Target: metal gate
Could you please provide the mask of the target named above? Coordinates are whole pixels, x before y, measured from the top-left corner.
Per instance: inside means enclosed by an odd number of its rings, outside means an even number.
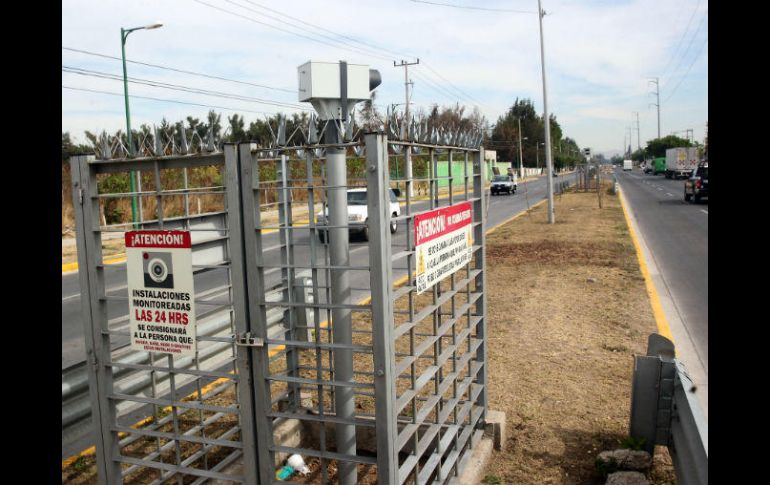
[[[72,157],[71,162],[83,322],[85,331],[86,363],[90,401],[84,401],[72,386],[68,387],[71,395],[66,397],[63,374],[63,427],[90,411],[100,483],[201,483],[211,478],[255,484],[254,428],[249,387],[240,384],[249,371],[248,356],[236,352],[234,335],[245,331],[246,322],[238,316],[244,305],[242,249],[237,224],[229,212],[231,194],[227,182],[205,186],[195,180],[208,171],[211,179],[222,178],[224,158],[221,152],[165,156],[160,155],[133,159],[95,160],[93,156]],[[129,338],[125,264],[105,265],[102,249],[124,233],[133,229],[181,229],[191,233],[198,329],[198,351],[194,359],[128,349]],[[137,223],[108,223],[107,218],[121,206],[134,201],[139,214]],[[133,193],[123,188],[131,170],[140,172],[138,189]],[[229,473],[224,470],[239,459],[247,464],[240,473]],[[201,199],[209,210],[201,211]]]
[[[201,482],[212,479],[249,483],[276,483],[275,470],[286,456],[297,452],[305,458],[311,474],[288,483],[354,483],[367,477],[382,484],[455,482],[483,433],[487,405],[485,264],[484,247],[484,166],[478,142],[451,147],[449,136],[430,141],[424,133],[408,141],[389,140],[383,133],[371,133],[345,144],[262,148],[250,143],[225,144],[222,153],[113,160],[72,159],[91,398],[101,483],[129,482],[139,474],[154,474],[155,481]],[[197,358],[187,361],[151,352],[141,364],[118,358],[126,344],[125,324],[110,319],[110,304],[125,304],[126,298],[105,292],[106,267],[101,259],[102,234],[132,229],[99,225],[99,203],[112,198],[132,198],[134,192],[98,193],[99,175],[139,169],[153,173],[154,183],[137,192],[155,218],[140,221],[141,228],[181,228],[192,232],[200,348]],[[417,294],[414,219],[418,214],[464,201],[472,203],[472,258],[469,264],[423,293]],[[190,188],[164,185],[164,172],[218,166],[222,185]],[[189,214],[190,197],[221,196],[223,209],[207,215],[219,222],[196,225],[201,216]],[[354,188],[365,188],[363,216],[339,211],[338,203]],[[124,402],[151,408],[151,419],[132,426],[125,422]],[[403,163],[406,150],[412,150],[413,177],[389,180],[395,164]],[[152,385],[135,391],[117,385],[125,376],[148,377]],[[205,315],[225,317],[217,333],[202,333]],[[168,217],[172,200],[184,198],[184,214]],[[219,359],[206,361],[202,354],[215,345]],[[223,275],[215,287],[204,281],[213,272]],[[449,174],[438,176],[438,162],[448,162]],[[454,175],[451,166],[462,163],[462,174]],[[428,188],[428,196],[412,195],[419,188]],[[394,213],[391,202],[397,193],[399,209]],[[155,385],[162,376],[167,387],[161,390]]]

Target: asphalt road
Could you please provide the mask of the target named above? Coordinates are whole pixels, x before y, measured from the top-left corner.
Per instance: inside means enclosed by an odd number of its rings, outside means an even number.
[[[62,275],[62,369],[84,361],[85,356],[79,280],[77,273]],[[487,227],[491,228],[546,197],[546,177],[520,184],[517,194],[492,196],[489,203]],[[127,297],[125,263],[106,266],[105,283],[108,295]],[[212,270],[194,274],[195,293],[226,284],[226,272],[222,270]],[[124,329],[127,325],[127,300],[108,303],[108,314],[111,329]],[[297,265],[309,265],[309,230],[297,230],[295,234],[295,256]],[[368,245],[358,237],[351,235],[350,250],[352,266],[368,266]],[[350,277],[353,301],[368,296],[369,277],[366,271],[353,271]],[[279,261],[279,233],[265,235],[265,247],[276,246],[265,255],[267,260]],[[406,246],[405,225],[401,223],[392,240],[394,253]],[[274,270],[267,276],[266,287],[272,287],[280,282],[280,271]],[[405,259],[401,259],[393,270],[394,280],[406,274]],[[429,206],[427,201],[413,202],[413,211],[426,210]],[[127,344],[127,337],[115,337],[113,341],[116,345]],[[574,177],[568,175],[554,179],[573,181]],[[326,284],[323,278],[319,284]],[[455,193],[455,201],[460,200]]]
[[[706,412],[708,405],[708,202],[697,204],[683,201],[684,180],[667,179],[662,175],[646,175],[637,170],[629,172],[617,170],[617,178],[623,193],[659,273],[658,281],[653,280],[663,300],[664,311],[672,331],[678,355],[685,364],[699,391],[699,396]]]

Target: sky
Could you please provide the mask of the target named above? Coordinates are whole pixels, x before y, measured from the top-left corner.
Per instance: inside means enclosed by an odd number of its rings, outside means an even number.
[[[378,108],[404,102],[404,67],[394,67],[394,61],[420,62],[407,69],[413,85],[412,110],[460,103],[469,111],[476,105],[492,124],[518,99],[531,99],[538,113],[544,111],[537,0],[323,0],[62,0],[62,131],[69,131],[75,142],[86,143],[84,130],[113,133],[126,128],[119,30],[161,22],[162,28],[132,32],[126,41],[126,59],[175,69],[164,69],[128,62],[128,77],[154,84],[129,83],[131,126],[159,124],[163,117],[174,123],[190,115],[204,120],[210,108],[221,113],[224,126],[227,117],[239,112],[249,122],[279,111],[289,113],[312,107],[297,100],[297,67],[309,60],[365,64],[381,73],[382,85],[375,90]],[[609,156],[624,149],[631,139],[632,149],[637,147],[636,117],[638,112],[640,144],[658,136],[655,84],[649,78],[660,78],[660,136],[691,129],[695,140],[703,143],[708,119],[708,2],[702,0],[542,0],[548,111],[556,116],[564,134],[576,140],[578,145]],[[228,79],[214,79],[181,71]]]

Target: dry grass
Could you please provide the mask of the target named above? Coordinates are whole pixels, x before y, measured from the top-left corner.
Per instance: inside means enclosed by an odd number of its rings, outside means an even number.
[[[645,353],[647,335],[657,330],[636,256],[617,197],[603,197],[603,209],[599,210],[595,193],[567,193],[556,202],[556,224],[548,225],[545,204],[490,234],[487,240],[488,274],[490,408],[505,411],[507,418],[507,451],[495,454],[487,471],[490,481],[507,484],[603,484],[593,462],[601,450],[617,448],[628,433],[633,354]],[[664,448],[651,476],[655,484],[668,484],[674,477]]]

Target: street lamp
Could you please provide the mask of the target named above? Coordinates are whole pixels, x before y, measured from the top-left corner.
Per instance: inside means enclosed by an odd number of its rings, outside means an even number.
[[[522,145],[522,141],[527,140],[528,140],[528,137],[523,137],[523,139],[520,135],[520,130],[519,133],[519,141],[518,145],[519,151],[519,177],[524,177],[523,172],[523,164]]]
[[[128,35],[132,32],[138,30],[148,30],[160,28],[163,24],[158,22],[144,26],[131,28],[127,29],[121,28],[121,44],[123,72],[125,109],[127,132],[128,156],[133,157],[134,153],[132,140],[132,136],[130,120],[130,114],[128,92],[127,75],[125,51],[125,45]],[[136,230],[137,228],[137,199],[135,195],[132,195],[132,221]],[[130,191],[133,193],[136,189],[136,184],[135,180],[138,172],[132,171],[129,178],[130,184]]]
[[[539,146],[545,146],[545,143],[543,142],[539,142],[537,143],[536,144],[536,167],[540,168],[539,167]]]
[[[541,0],[538,0],[538,10],[540,38],[541,61],[543,93],[543,109],[544,111],[543,118],[545,126],[545,154],[548,178],[547,183],[548,211],[548,220],[549,224],[555,223],[553,192],[552,167],[552,158],[550,132],[550,120],[548,112],[547,97],[545,61],[542,19],[545,13],[541,6]]]

